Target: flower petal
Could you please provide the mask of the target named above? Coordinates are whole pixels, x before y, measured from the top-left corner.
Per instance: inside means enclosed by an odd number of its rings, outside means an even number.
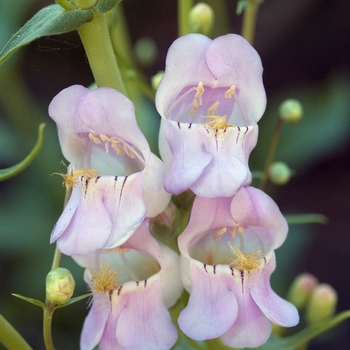
[[[164,163],[158,158],[153,154],[151,154],[149,163],[147,167],[145,168],[142,182],[143,184],[144,196],[144,200],[147,211],[145,215],[147,217],[153,217],[159,214],[164,211],[170,201],[171,195],[164,190],[164,181],[166,172]]]
[[[241,108],[243,108],[247,120],[238,121],[242,116],[239,106],[235,104],[233,111],[234,120],[237,125],[251,125],[256,123],[264,113],[266,105],[266,96],[262,80],[262,75],[263,69],[260,57],[256,51],[247,40],[240,36],[235,34],[228,34],[217,38],[209,45],[205,54],[207,63],[210,70],[217,80],[218,86],[228,86],[235,85],[236,89],[236,93],[239,99]]]
[[[168,110],[173,96],[178,96],[185,86],[197,86],[200,81],[214,81],[214,77],[208,69],[205,59],[205,51],[212,40],[203,35],[197,34],[190,34],[176,39],[169,49],[166,60],[166,72],[157,90],[156,99],[156,106],[159,113],[164,117]],[[180,73],[182,79],[178,79]]]
[[[106,242],[110,235],[112,225],[109,213],[103,203],[103,191],[94,191],[93,201],[90,192],[85,195],[82,192],[82,186],[78,185],[73,188],[72,195],[63,213],[57,223],[55,229],[62,234],[53,233],[51,240],[57,239],[57,245],[61,252],[67,255],[73,255],[88,254],[102,247]],[[74,213],[70,220],[69,225],[66,224],[71,212]]]
[[[92,142],[89,138],[78,137],[79,135],[92,133],[96,135],[102,134],[111,136],[118,137],[135,146],[141,151],[146,163],[148,162],[150,151],[147,141],[141,131],[137,124],[134,112],[134,107],[131,101],[117,91],[110,88],[102,88],[90,90],[78,85],[74,85],[63,90],[53,99],[49,107],[49,115],[58,124],[59,137],[62,150],[65,157],[78,168],[94,167],[94,164],[90,165],[85,163],[86,161],[85,156],[89,149],[88,145]]]
[[[266,257],[267,263],[262,273],[252,276],[252,283],[254,283],[254,288],[250,289],[250,293],[255,302],[268,319],[277,324],[284,327],[291,327],[297,325],[299,322],[299,315],[295,306],[278,296],[272,289],[269,282],[271,274],[275,269],[276,261],[274,251],[271,255]]]
[[[84,322],[80,343],[81,350],[90,350],[94,349],[99,342],[102,336],[110,311],[110,304],[108,296],[104,294],[96,294],[94,298],[92,307],[89,313]]]
[[[231,204],[231,212],[234,219],[239,225],[244,227],[248,226],[252,228],[245,230],[245,234],[258,238],[262,247],[257,249],[263,250],[266,255],[270,250],[279,248],[287,237],[288,230],[288,226],[286,221],[275,202],[266,194],[262,191],[253,187],[243,187],[233,198]]]
[[[255,348],[265,343],[271,335],[272,329],[272,322],[265,317],[250,295],[247,286],[246,287],[247,282],[243,281],[243,277],[239,276],[235,276],[235,279],[242,279],[242,283],[236,282],[235,287],[235,295],[237,299],[238,307],[238,315],[232,327],[224,334],[220,338],[223,342],[225,344],[231,347],[238,348]],[[239,273],[239,271],[235,270],[235,274]],[[245,278],[247,278],[246,274]]]
[[[163,303],[161,286],[158,278],[153,278],[140,282],[127,282],[123,287],[118,302],[125,305],[118,319],[116,330],[116,337],[119,344],[126,350],[137,350],[141,349],[158,350],[168,350],[174,345],[177,339],[176,327],[172,324],[169,313]]]
[[[215,338],[223,334],[231,327],[235,320],[237,315],[237,302],[233,292],[233,288],[232,275],[223,270],[229,270],[230,267],[219,265],[217,267],[207,266],[191,259],[190,266],[190,276],[188,277],[191,281],[191,285],[190,298],[187,306],[180,314],[178,321],[181,330],[188,336],[195,340],[203,340]],[[188,270],[186,262],[182,265],[185,269],[182,274],[187,276]]]

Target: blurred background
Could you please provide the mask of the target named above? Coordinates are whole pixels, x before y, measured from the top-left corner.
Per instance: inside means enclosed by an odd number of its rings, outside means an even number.
[[[291,225],[287,242],[277,252],[277,268],[272,281],[275,290],[283,297],[296,274],[308,271],[313,274],[322,282],[331,284],[339,294],[338,312],[350,309],[350,161],[350,2],[341,0],[313,0],[293,1],[265,0],[260,9],[257,22],[255,46],[261,56],[264,67],[264,81],[268,98],[268,105],[265,115],[259,123],[260,131],[259,142],[250,159],[251,170],[262,170],[269,142],[278,114],[278,106],[285,98],[298,98],[304,107],[304,117],[297,125],[283,125],[276,161],[285,161],[295,172],[290,182],[283,187],[269,186],[269,192],[285,214],[320,213],[328,217],[328,224]],[[66,170],[60,163],[63,157],[60,151],[55,125],[47,115],[47,107],[54,96],[62,89],[74,84],[90,85],[93,80],[85,54],[76,32],[63,35],[42,38],[19,50],[0,67],[0,169],[12,166],[24,158],[35,144],[39,122],[46,122],[44,147],[30,167],[16,177],[0,183],[0,311],[23,335],[35,350],[44,348],[41,336],[42,312],[39,308],[13,297],[11,292],[43,300],[45,296],[45,277],[51,266],[54,246],[49,244],[50,233],[62,210],[64,191],[61,178],[50,174]],[[148,62],[142,62],[135,53],[133,64],[142,70],[146,82],[163,67],[168,48],[177,36],[177,1],[150,0],[146,1],[124,0],[122,4],[130,35],[129,40],[133,48],[140,39],[152,39],[152,44],[146,40],[146,49],[141,49],[141,56],[150,56]],[[56,310],[53,324],[53,337],[58,349],[78,349],[80,328],[87,313],[87,300]],[[12,34],[37,11],[53,1],[25,0],[0,0],[0,46],[3,47]],[[213,0],[206,2],[213,6],[216,17],[215,28],[212,37],[228,33],[240,33],[241,17],[236,15],[237,0]],[[348,349],[350,344],[349,320],[310,343],[310,349]],[[143,119],[143,127],[154,149],[157,143],[155,126],[160,120],[150,100],[143,96],[137,107]],[[61,263],[73,272],[77,283],[76,296],[86,292],[81,270],[66,256]]]

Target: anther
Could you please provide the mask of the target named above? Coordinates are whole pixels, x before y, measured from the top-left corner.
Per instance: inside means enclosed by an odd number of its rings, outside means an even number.
[[[226,233],[227,229],[226,227],[222,227],[222,228],[216,230],[213,239],[216,240],[220,239],[223,234]]]
[[[225,93],[225,98],[231,98],[235,92],[235,85],[232,85]]]
[[[192,103],[192,107],[189,114],[190,114],[191,117],[193,117],[199,108],[199,103],[197,99],[195,99],[197,98],[193,99]]]
[[[96,144],[100,144],[101,142],[101,140],[97,137],[95,136],[91,133],[89,133],[89,139],[90,139]]]
[[[210,116],[214,116],[214,114],[216,110],[219,105],[219,103],[221,102],[217,101],[211,105],[208,109],[208,115]]]
[[[124,143],[123,148],[124,150],[127,156],[128,156],[132,159],[135,159],[135,156],[131,149],[125,144]]]
[[[118,146],[117,142],[112,142],[111,145],[111,147],[115,150],[118,155],[124,155],[125,153],[123,149],[119,146]]]
[[[195,98],[198,98],[202,96],[205,90],[204,91],[203,83],[201,82],[199,82],[196,90]]]

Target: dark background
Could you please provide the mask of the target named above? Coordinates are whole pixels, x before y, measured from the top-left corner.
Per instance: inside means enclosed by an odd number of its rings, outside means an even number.
[[[286,244],[276,252],[278,268],[273,277],[273,286],[283,295],[296,274],[307,271],[315,275],[321,283],[328,283],[336,289],[339,297],[338,312],[350,309],[350,213],[349,208],[350,180],[350,78],[350,2],[341,0],[313,0],[293,1],[265,0],[261,7],[258,18],[255,45],[262,58],[264,69],[264,80],[268,98],[268,108],[260,124],[259,142],[251,157],[251,170],[261,170],[279,105],[287,97],[299,98],[304,107],[304,117],[298,125],[284,125],[276,159],[286,161],[295,172],[291,182],[282,187],[270,186],[270,193],[285,214],[322,213],[328,217],[329,224],[292,225]],[[0,313],[16,326],[35,349],[42,349],[41,330],[41,309],[11,297],[10,293],[17,293],[40,299],[44,299],[44,278],[51,265],[54,247],[49,245],[49,238],[53,225],[60,214],[64,193],[60,178],[50,175],[54,172],[65,171],[59,163],[62,159],[53,122],[47,116],[47,107],[53,97],[62,89],[73,84],[89,85],[93,80],[84,51],[76,32],[64,35],[42,38],[22,49],[0,68],[0,168],[5,168],[18,162],[27,154],[35,142],[39,122],[44,121],[48,124],[43,151],[29,168],[18,176],[0,184]],[[146,80],[163,68],[167,49],[177,37],[176,1],[148,1],[124,0],[123,5],[130,32],[131,43],[145,36],[152,38],[157,43],[158,55],[153,64],[143,69]],[[58,349],[78,349],[79,334],[86,311],[86,301],[56,311],[54,321],[54,339]],[[2,0],[0,5],[1,47],[12,34],[40,8],[52,2],[48,1]],[[236,0],[218,1],[209,2],[215,4],[216,20],[214,37],[230,32],[240,33],[241,18],[235,14]],[[349,320],[313,341],[309,349],[348,349],[350,344]],[[87,291],[81,277],[82,271],[65,257],[62,264],[73,270],[78,284],[75,296]]]

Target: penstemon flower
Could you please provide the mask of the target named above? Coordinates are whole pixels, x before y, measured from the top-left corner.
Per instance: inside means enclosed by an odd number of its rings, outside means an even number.
[[[295,307],[275,294],[270,287],[269,278],[275,268],[275,255],[273,250],[279,247],[286,238],[288,228],[285,220],[274,201],[259,189],[243,188],[232,198],[219,198],[211,199],[197,197],[194,203],[189,224],[178,240],[181,255],[183,285],[190,294],[188,305],[181,313],[178,321],[181,329],[186,335],[196,340],[204,340],[219,337],[226,344],[233,347],[256,347],[266,342],[272,332],[272,322],[287,327],[297,325],[299,317]]]
[[[265,111],[266,97],[262,79],[262,65],[259,55],[247,41],[238,35],[230,34],[212,40],[200,34],[190,34],[176,40],[170,48],[167,56],[165,73],[156,93],[156,107],[162,117],[160,135],[160,153],[169,170],[165,180],[165,188],[169,193],[177,194],[189,189],[199,196],[211,198],[232,196],[243,186],[251,183],[251,174],[248,167],[248,156],[257,143],[258,129],[257,122]]]
[[[145,219],[143,223],[123,245],[113,250],[97,252],[91,255],[74,257],[78,264],[87,268],[85,272],[85,279],[93,293],[92,307],[84,323],[81,338],[81,350],[91,350],[98,344],[100,350],[119,349],[129,350],[146,349],[155,349],[166,350],[171,348],[177,340],[177,331],[171,320],[167,309],[175,304],[183,289],[180,276],[178,255],[166,246],[160,246],[150,234],[148,229],[149,219]]]
[[[165,192],[163,185],[165,174],[164,164],[151,152],[149,146],[136,122],[133,103],[120,93],[110,88],[101,88],[91,91],[81,86],[76,85],[63,90],[54,98],[49,107],[49,115],[57,123],[60,144],[64,156],[71,164],[68,168],[68,174],[63,176],[67,187],[72,187],[72,193],[68,203],[52,232],[51,242],[57,241],[58,248],[66,255],[90,254],[101,248],[112,248],[120,245],[126,241],[142,222],[145,217],[153,217],[163,211],[169,202],[170,195]]]

